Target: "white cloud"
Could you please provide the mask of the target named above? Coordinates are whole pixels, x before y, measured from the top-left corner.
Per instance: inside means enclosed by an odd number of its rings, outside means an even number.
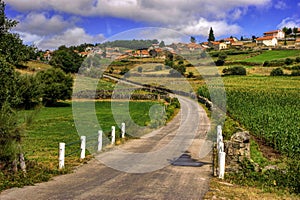
[[[59,35],[56,35],[52,37],[44,39],[37,44],[39,48],[46,49],[54,49],[62,45],[70,46],[75,45],[79,45],[85,43],[98,43],[104,40],[105,38],[104,36],[100,34],[95,36],[88,35],[83,28],[75,27],[74,28],[66,30],[66,31]]]
[[[296,18],[293,18],[289,17],[284,19],[283,19],[280,24],[277,25],[277,28],[282,29],[284,27],[292,28],[296,27],[300,27],[300,19]]]
[[[14,30],[21,32],[26,32],[42,36],[43,35],[49,35],[61,32],[75,25],[72,19],[67,21],[68,20],[63,19],[63,17],[59,15],[47,16],[47,14],[45,13],[40,13],[32,12],[25,16],[18,19],[18,20],[22,22],[18,24]]]
[[[277,9],[283,10],[287,8],[287,4],[283,1],[279,0],[281,1],[279,1],[273,6]]]
[[[80,34],[84,36],[81,40],[86,39],[90,41],[93,40],[93,36],[88,35],[82,28],[78,28],[76,20],[63,18],[64,14],[89,17],[90,16],[108,16],[128,19],[145,23],[151,26],[171,28],[184,33],[195,36],[200,35],[207,36],[209,28],[213,27],[216,36],[220,36],[227,33],[238,34],[242,29],[233,22],[246,14],[248,6],[263,7],[269,5],[272,0],[241,0],[219,1],[195,0],[135,0],[46,0],[5,0],[12,8],[29,14],[21,19],[20,25],[15,30],[34,37],[35,35],[48,39],[43,39],[39,44],[44,46],[55,47],[53,46],[66,43],[68,46],[72,42],[77,43],[76,37],[71,38],[66,36],[67,32],[72,30],[78,33],[71,34]],[[170,40],[175,37],[170,37],[166,36],[165,38]],[[54,13],[56,14],[47,16],[47,13]]]
[[[235,24],[231,25],[229,24],[225,21],[209,21],[204,18],[200,18],[198,21],[194,21],[189,23],[186,25],[182,25],[178,27],[177,26],[177,30],[184,33],[188,35],[195,35],[208,36],[208,32],[211,26],[213,28],[214,34],[217,37],[223,35],[224,35],[224,33],[236,34],[240,32],[242,28]]]
[[[300,2],[296,5],[300,6]]]

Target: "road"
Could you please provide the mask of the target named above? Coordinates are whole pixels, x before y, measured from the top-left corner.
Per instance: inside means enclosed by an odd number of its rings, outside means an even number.
[[[81,166],[72,173],[55,177],[51,181],[21,188],[15,188],[4,191],[0,194],[0,200],[13,199],[37,199],[41,200],[46,199],[144,199],[202,199],[209,188],[209,180],[211,176],[211,168],[210,164],[206,164],[195,167],[194,164],[199,164],[198,161],[207,162],[211,162],[210,155],[200,158],[199,153],[200,150],[206,142],[204,139],[206,134],[210,127],[210,122],[203,108],[200,107],[197,102],[180,96],[181,110],[175,118],[165,126],[158,130],[148,134],[140,139],[131,140],[110,151],[101,153],[88,163]],[[174,161],[174,156],[167,159],[168,165],[160,167],[156,165],[156,158],[151,159],[145,156],[144,161],[127,159],[126,154],[123,158],[119,156],[112,156],[114,152],[125,151],[129,151],[133,153],[141,154],[149,152],[156,152],[173,142],[179,133],[177,131],[182,128],[183,133],[189,134],[190,130],[195,130],[196,135],[188,135],[193,137],[191,143],[186,150],[183,149],[176,157],[184,156],[183,161],[177,163],[187,166],[179,166],[170,164]],[[118,170],[114,166],[114,161],[118,162],[122,161],[125,167],[123,171]],[[142,168],[134,168],[144,166],[149,172],[137,171],[134,173],[129,173],[131,169],[136,170]],[[152,171],[148,166],[149,161],[153,162]],[[168,151],[160,155],[165,160],[164,155],[168,156]],[[192,156],[192,161],[185,156]],[[114,168],[106,166],[111,164]],[[135,162],[145,162],[140,164]],[[199,117],[195,118],[196,113]],[[101,162],[105,161],[106,165]],[[203,147],[201,152],[203,153]]]

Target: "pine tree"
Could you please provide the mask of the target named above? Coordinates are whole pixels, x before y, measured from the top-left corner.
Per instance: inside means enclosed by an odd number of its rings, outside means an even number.
[[[215,38],[214,33],[212,28],[211,26],[209,33],[208,41],[215,41]]]

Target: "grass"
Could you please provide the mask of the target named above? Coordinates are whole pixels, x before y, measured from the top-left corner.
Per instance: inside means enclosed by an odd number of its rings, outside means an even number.
[[[54,175],[67,173],[82,162],[79,159],[79,150],[66,158],[64,170],[58,170],[58,146],[59,142],[66,142],[64,143],[77,142],[71,146],[66,148],[66,154],[72,153],[74,150],[79,149],[80,145],[78,141],[79,137],[74,123],[71,103],[60,103],[58,107],[44,107],[35,115],[34,122],[29,128],[23,142],[23,148],[28,169],[27,175],[25,178],[22,173],[13,174],[2,171],[0,173],[0,191],[8,188],[34,184],[34,183],[48,180]],[[130,102],[129,107],[130,117],[132,118],[133,122],[142,126],[150,122],[149,109],[159,102],[142,101],[144,102]],[[120,132],[113,115],[111,111],[111,102],[95,102],[96,116],[105,134],[112,126],[116,126],[116,133]],[[23,118],[34,111],[22,111],[19,118]],[[125,109],[125,102],[118,102],[121,108]],[[79,102],[83,107],[90,102]],[[126,113],[123,109],[122,114]],[[90,133],[96,135],[96,133]]]
[[[279,59],[284,59],[289,57],[292,58],[299,56],[300,56],[300,50],[283,50],[277,51],[279,50],[274,50],[272,51],[263,51],[262,54],[249,58],[243,60],[243,61],[252,62],[258,62],[262,63],[265,61],[269,61]]]

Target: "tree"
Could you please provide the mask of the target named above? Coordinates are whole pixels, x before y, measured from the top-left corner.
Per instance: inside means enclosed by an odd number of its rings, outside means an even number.
[[[294,27],[293,29],[293,33],[295,38],[297,37],[298,29],[298,27]]]
[[[18,65],[22,62],[29,60],[29,59],[33,52],[33,48],[31,48],[23,44],[23,42],[19,37],[19,35],[10,33],[9,30],[15,26],[19,23],[15,20],[8,19],[5,14],[5,3],[1,0],[0,1],[0,53],[6,60],[8,62],[14,65]]]
[[[244,40],[243,36],[241,36],[240,39],[242,42]]]
[[[280,68],[276,68],[272,70],[270,74],[270,76],[283,76],[284,74],[283,70]]]
[[[73,82],[73,77],[69,74],[65,74],[61,69],[57,68],[52,68],[45,71],[41,71],[37,73],[37,79],[40,83],[40,87],[42,99],[43,103],[47,106],[51,106],[59,100],[66,100],[71,98]]]
[[[61,46],[57,50],[53,52],[52,58],[49,63],[51,65],[55,67],[60,68],[66,73],[70,73],[69,72],[73,73],[77,73],[84,59],[75,52],[70,48],[68,48],[65,46]]]
[[[159,47],[161,48],[165,47],[165,44],[163,40],[159,43]]]
[[[209,33],[208,41],[215,41],[215,38],[214,33],[212,28],[211,26]]]
[[[193,36],[190,37],[190,42],[192,43],[196,43],[196,38]]]
[[[142,73],[143,69],[143,67],[139,66],[137,71],[140,73]]]

